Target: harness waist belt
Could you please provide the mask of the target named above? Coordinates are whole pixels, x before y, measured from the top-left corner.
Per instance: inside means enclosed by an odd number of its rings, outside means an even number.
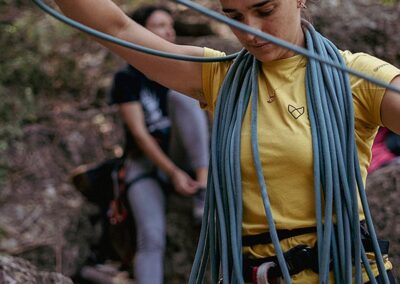
[[[242,236],[242,246],[251,246],[261,244],[268,244],[272,243],[272,240],[270,235],[269,232],[259,234],[255,235],[250,235]],[[281,240],[300,235],[317,232],[316,231],[316,227],[307,227],[303,228],[299,228],[290,230],[277,230],[277,232],[279,240]]]
[[[290,275],[294,275],[306,269],[310,269],[317,273],[318,273],[318,251],[317,246],[313,247],[310,247],[306,245],[298,245],[285,252],[284,256]],[[269,281],[282,276],[282,274],[277,257],[275,256],[263,258],[248,258],[247,256],[243,256],[243,277],[246,282],[253,282],[257,269],[262,263],[273,262],[275,265],[268,270]],[[258,234],[259,235],[243,236],[242,240],[243,246],[249,246],[261,244],[271,244],[271,239],[269,233]],[[317,228],[313,227],[308,227],[291,230],[277,230],[279,240],[299,235],[315,232]],[[362,229],[362,243],[366,252],[373,252],[373,244],[367,231]],[[389,241],[383,240],[378,240],[378,242],[382,255],[388,254],[389,248]],[[365,226],[361,221],[361,227]]]
[[[310,269],[317,273],[318,273],[318,261],[317,248],[316,246],[312,248],[306,245],[299,245],[285,252],[284,255],[289,272],[290,275],[294,275],[306,269]],[[282,276],[282,272],[280,268],[278,260],[276,256],[252,259],[245,256],[243,258],[243,275],[245,282],[252,282],[253,280],[254,271],[262,264],[268,262],[272,262],[276,265],[268,270],[268,278],[271,280]],[[385,240],[378,240],[379,247],[383,255],[388,254],[389,242]],[[362,242],[366,252],[373,252],[372,242],[368,239],[363,239]]]

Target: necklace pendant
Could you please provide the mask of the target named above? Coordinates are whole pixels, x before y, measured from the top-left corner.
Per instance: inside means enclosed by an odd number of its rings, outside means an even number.
[[[267,102],[270,103],[274,102],[276,98],[276,94],[274,91],[273,93],[270,97],[268,94],[268,97]]]

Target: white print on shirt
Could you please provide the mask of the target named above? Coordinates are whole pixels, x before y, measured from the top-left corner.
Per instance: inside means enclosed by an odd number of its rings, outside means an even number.
[[[140,101],[144,109],[145,121],[148,128],[149,132],[152,132],[159,129],[163,129],[170,126],[170,122],[168,118],[163,115],[160,105],[160,100],[156,93],[153,92],[147,88],[142,88],[140,95]]]

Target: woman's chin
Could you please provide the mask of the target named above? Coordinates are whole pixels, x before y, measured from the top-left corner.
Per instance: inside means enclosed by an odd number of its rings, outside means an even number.
[[[264,62],[268,62],[273,61],[279,59],[279,57],[275,50],[268,50],[270,51],[256,52],[252,53],[259,61]]]
[[[258,60],[262,62],[269,62],[273,61],[290,57],[294,55],[296,55],[292,52],[288,52],[285,50],[278,48],[275,47],[277,46],[268,46],[261,49],[249,50],[250,53],[254,55],[257,59]]]

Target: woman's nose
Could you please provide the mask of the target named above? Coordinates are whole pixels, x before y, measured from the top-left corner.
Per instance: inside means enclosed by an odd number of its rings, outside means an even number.
[[[243,23],[250,27],[254,29],[261,30],[262,25],[262,21],[259,19],[255,17],[248,17]],[[244,35],[247,40],[252,40],[256,37],[255,36],[249,33],[245,32],[243,32]]]
[[[167,36],[171,41],[175,41],[176,33],[173,27],[169,27],[171,28],[167,29],[167,33],[166,31]]]

